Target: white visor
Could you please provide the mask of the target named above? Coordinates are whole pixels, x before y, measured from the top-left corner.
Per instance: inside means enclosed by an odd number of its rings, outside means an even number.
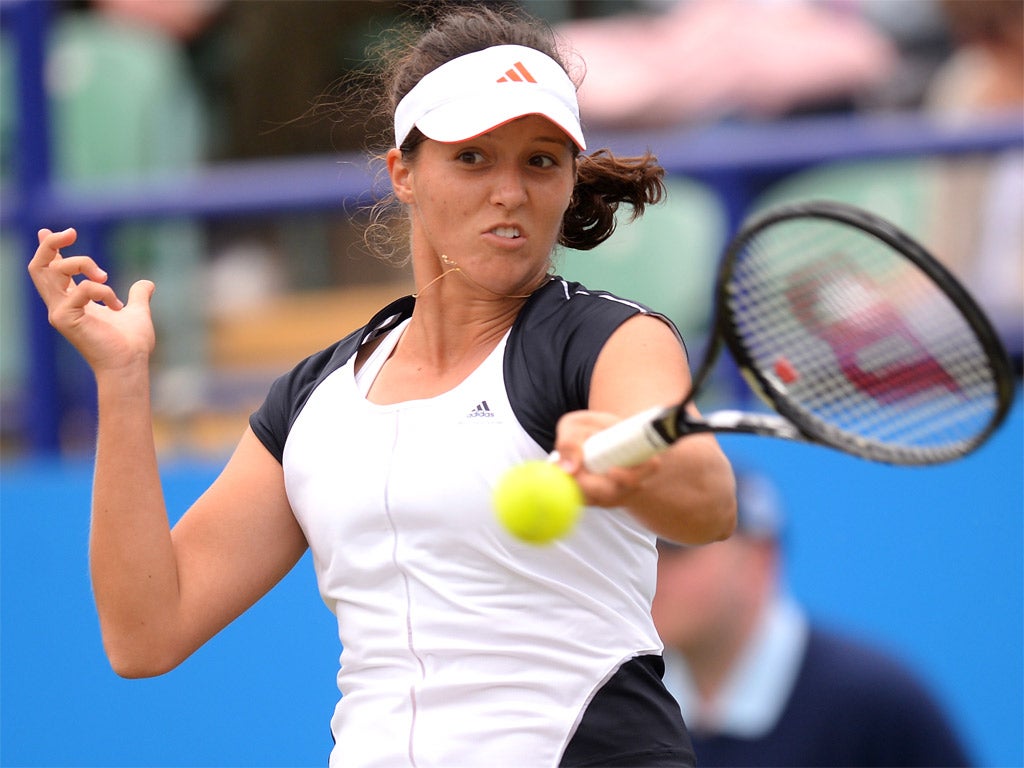
[[[414,127],[432,140],[449,143],[461,141],[478,136],[517,118],[534,114],[543,116],[563,130],[581,150],[587,149],[580,124],[575,86],[561,66],[548,56],[532,48],[515,45],[503,45],[492,47],[453,59],[429,73],[399,102],[395,114],[395,146],[400,147]]]

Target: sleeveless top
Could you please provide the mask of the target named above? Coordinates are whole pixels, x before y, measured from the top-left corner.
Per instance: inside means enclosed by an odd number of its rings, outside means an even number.
[[[250,423],[256,435],[282,463],[289,502],[309,544],[322,598],[337,618],[342,650],[337,681],[341,696],[330,725],[336,742],[330,766],[556,766],[595,692],[629,659],[663,650],[649,613],[656,573],[655,537],[623,509],[588,508],[572,534],[545,547],[518,542],[498,524],[490,500],[499,475],[518,462],[544,458],[553,448],[556,421],[563,413],[586,408],[593,366],[607,339],[626,319],[650,309],[556,278],[533,294],[506,335],[481,365],[459,384],[436,397],[384,405],[370,403],[364,394],[401,335],[415,301],[409,296],[384,308],[363,328],[303,362],[276,381]],[[361,344],[385,336],[356,377],[353,362]]]

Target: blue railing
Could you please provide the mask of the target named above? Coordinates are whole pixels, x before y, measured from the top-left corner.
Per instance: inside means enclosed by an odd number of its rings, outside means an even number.
[[[43,71],[49,3],[32,0],[0,0],[0,20],[13,37],[17,52],[18,151],[14,186],[0,189],[0,224],[31,246],[40,227],[77,227],[82,249],[103,261],[107,235],[112,226],[131,220],[183,217],[208,219],[303,211],[337,211],[372,198],[374,183],[366,157],[349,155],[215,165],[177,176],[83,189],[55,182],[51,170],[51,147]],[[816,165],[873,158],[990,153],[1024,146],[1024,118],[1016,114],[992,115],[966,123],[942,121],[915,114],[814,118],[757,124],[720,124],[707,127],[591,135],[590,146],[608,147],[625,154],[653,150],[669,172],[703,181],[717,194],[726,213],[729,229],[734,231],[760,192],[785,176]],[[41,301],[28,300],[28,381],[23,409],[26,448],[35,453],[57,452],[63,412],[58,382],[58,337],[49,326]],[[25,291],[35,292],[25,277]]]

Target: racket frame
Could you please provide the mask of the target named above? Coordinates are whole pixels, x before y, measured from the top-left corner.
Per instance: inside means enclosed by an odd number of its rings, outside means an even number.
[[[976,449],[995,432],[1007,416],[1014,398],[1013,369],[1004,346],[984,312],[960,282],[919,243],[887,220],[853,206],[831,201],[813,200],[773,207],[750,218],[730,241],[720,262],[714,289],[713,322],[708,344],[687,396],[677,405],[651,410],[630,419],[621,434],[637,429],[635,422],[646,421],[646,442],[660,450],[684,435],[705,432],[755,434],[822,444],[866,459],[893,464],[933,464],[955,459]],[[810,418],[796,406],[776,382],[756,365],[739,332],[730,309],[729,291],[737,256],[759,232],[782,221],[808,218],[831,220],[852,226],[886,244],[920,269],[957,307],[975,334],[990,362],[995,383],[996,409],[985,428],[958,450],[904,449],[850,434],[819,419]],[[716,411],[699,421],[687,415],[685,407],[693,401],[715,369],[723,345],[752,390],[777,413],[752,413],[737,411]]]

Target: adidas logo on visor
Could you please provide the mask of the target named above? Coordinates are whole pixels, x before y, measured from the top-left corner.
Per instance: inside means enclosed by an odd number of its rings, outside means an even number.
[[[527,69],[522,62],[516,62],[513,67],[506,71],[503,76],[499,77],[496,82],[500,83],[507,82],[523,82],[536,83],[536,80]]]
[[[395,146],[400,148],[415,127],[428,138],[445,144],[468,140],[526,115],[538,115],[546,118],[562,129],[582,151],[586,148],[579,116],[575,84],[561,65],[538,50],[518,45],[500,45],[473,52],[446,62],[424,76],[397,104],[394,117]],[[503,87],[510,83],[533,86],[511,88]]]

